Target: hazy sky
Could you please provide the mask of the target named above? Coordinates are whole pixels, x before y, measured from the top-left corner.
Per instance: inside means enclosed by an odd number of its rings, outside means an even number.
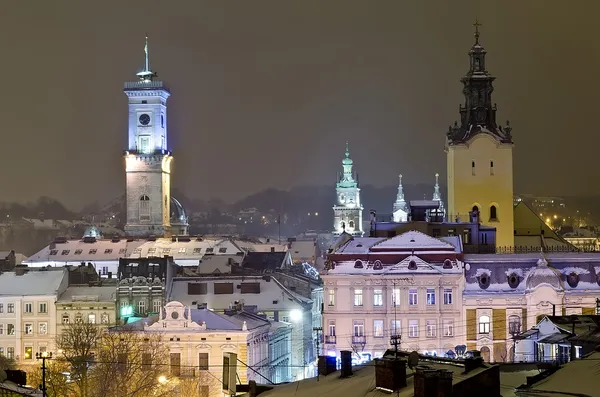
[[[169,140],[175,156],[173,186],[192,197],[222,196],[228,202],[268,187],[286,188],[301,184],[333,184],[347,139],[362,182],[381,186],[395,184],[400,171],[406,183],[432,182],[437,171],[445,178],[444,138],[449,124],[458,118],[458,108],[463,99],[459,80],[468,69],[467,53],[473,41],[472,24],[477,15],[483,24],[481,41],[488,51],[487,69],[496,76],[494,100],[498,105],[498,122],[510,119],[516,144],[514,155],[516,191],[552,194],[600,194],[596,167],[600,137],[598,122],[600,49],[596,27],[600,8],[599,0],[427,1],[205,1],[63,1],[5,1],[0,8],[0,68],[3,78],[3,94],[0,98],[2,149],[0,201],[32,200],[41,195],[53,196],[76,208],[93,200],[107,201],[124,192],[123,150],[127,142],[127,100],[121,88],[142,65],[144,32],[150,36],[151,65],[173,92],[169,102]]]

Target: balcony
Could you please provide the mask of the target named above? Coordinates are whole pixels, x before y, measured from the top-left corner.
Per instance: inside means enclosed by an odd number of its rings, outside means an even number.
[[[325,344],[336,344],[336,336],[334,335],[325,335]]]
[[[352,343],[355,344],[365,344],[366,342],[366,337],[364,336],[352,336]]]

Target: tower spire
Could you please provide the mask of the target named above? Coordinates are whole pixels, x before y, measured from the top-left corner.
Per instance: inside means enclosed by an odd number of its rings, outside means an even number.
[[[152,72],[150,68],[149,56],[148,39],[147,33],[145,37],[144,56],[144,65],[143,69],[136,74],[141,81],[146,82],[152,81],[153,77],[157,77],[156,73]]]
[[[346,141],[346,145],[345,156],[347,158],[349,158],[349,143],[350,142]]]
[[[393,210],[394,214],[397,210],[401,209],[403,211],[407,212],[407,208],[405,199],[403,191],[402,180],[402,174],[399,174],[399,182],[396,201],[395,201],[393,206]]]
[[[473,25],[475,28],[474,36],[475,38],[475,45],[479,45],[479,36],[480,38],[479,26],[482,26],[482,24],[478,22],[478,19],[476,18],[475,22]]]
[[[442,213],[442,216],[445,216],[445,208],[442,200],[439,183],[439,173],[435,174],[436,181],[434,187],[434,191],[432,199],[434,201],[438,201],[439,203],[438,211]]]

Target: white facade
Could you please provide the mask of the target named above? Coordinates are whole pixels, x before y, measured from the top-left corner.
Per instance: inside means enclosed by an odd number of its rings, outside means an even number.
[[[34,364],[36,353],[53,350],[55,335],[57,334],[56,311],[55,303],[61,293],[66,289],[68,278],[66,271],[32,271],[21,275],[11,272],[3,273],[0,277],[0,353],[9,358],[13,358],[20,364]]]
[[[413,350],[428,354],[443,355],[449,350],[453,350],[463,339],[458,329],[463,322],[460,295],[463,288],[462,263],[458,258],[455,246],[445,241],[427,236],[419,232],[412,231],[389,239],[375,238],[354,238],[329,255],[329,267],[322,275],[324,290],[323,332],[325,336],[324,354],[337,356],[341,350],[350,350],[365,359],[380,356],[389,348],[391,335],[402,335],[398,349]]]
[[[363,208],[360,199],[360,190],[356,176],[352,171],[353,161],[349,156],[348,143],[346,147],[345,157],[342,161],[343,167],[343,173],[339,177],[336,186],[336,203],[333,207],[334,215],[334,235],[339,235],[345,232],[353,236],[363,236],[362,214]]]
[[[116,303],[117,285],[109,286],[69,286],[60,296],[56,302],[56,322],[59,333],[69,324],[83,322],[97,324],[101,327],[105,328],[116,324],[117,315],[116,308]]]

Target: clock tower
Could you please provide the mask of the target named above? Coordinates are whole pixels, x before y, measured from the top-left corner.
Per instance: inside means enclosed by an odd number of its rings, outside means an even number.
[[[125,228],[126,235],[142,237],[150,235],[163,236],[171,234],[170,215],[170,180],[172,156],[167,145],[167,108],[166,103],[170,93],[164,84],[150,68],[148,52],[148,40],[146,36],[144,68],[137,75],[137,81],[124,83],[124,91],[128,98],[128,147],[124,154],[126,174],[126,204],[127,220]]]
[[[486,69],[486,51],[479,41],[479,24],[475,22],[475,42],[468,54],[470,61],[469,70],[461,80],[466,104],[459,106],[460,122],[449,127],[446,137],[448,200],[448,219],[455,220],[468,221],[470,212],[477,210],[479,222],[496,228],[496,246],[512,247],[514,242],[513,185],[513,168],[512,151],[513,147],[512,130],[508,121],[504,128],[498,125],[496,119],[497,106],[492,101],[493,83],[495,79]]]
[[[334,229],[333,234],[337,236],[345,232],[353,236],[362,237],[364,233],[362,225],[362,213],[363,209],[360,199],[360,189],[358,186],[358,177],[353,171],[353,161],[349,155],[348,143],[346,143],[345,157],[342,161],[343,168],[343,172],[338,175],[336,186],[336,203],[333,207],[334,213]]]

